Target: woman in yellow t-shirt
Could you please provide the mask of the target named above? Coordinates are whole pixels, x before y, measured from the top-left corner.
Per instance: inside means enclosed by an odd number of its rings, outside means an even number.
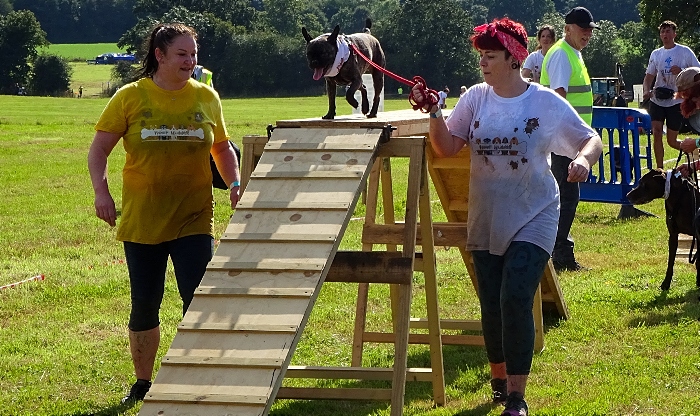
[[[212,177],[209,155],[213,157],[219,171],[229,187],[231,207],[235,208],[239,198],[240,170],[224,122],[219,96],[212,88],[190,78],[197,63],[197,34],[191,27],[176,23],[157,25],[150,34],[148,53],[143,62],[140,79],[119,89],[108,103],[95,127],[96,131],[88,156],[88,165],[95,194],[96,216],[111,226],[116,226],[117,212],[107,181],[107,158],[121,138],[127,155],[123,170],[122,211],[116,238],[123,242],[130,280],[132,305],[129,322],[129,342],[137,381],[122,402],[126,404],[143,399],[150,388],[155,358],[160,339],[159,312],[164,291],[165,274],[168,257],[172,260],[184,314],[213,254],[213,210]]]

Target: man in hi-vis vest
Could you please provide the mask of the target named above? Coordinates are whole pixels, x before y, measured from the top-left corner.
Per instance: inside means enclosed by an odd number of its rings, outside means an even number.
[[[213,88],[213,73],[209,70],[200,65],[196,65],[192,75],[192,78],[209,86]]]
[[[594,22],[591,13],[584,7],[574,7],[565,17],[565,36],[552,46],[545,57],[542,65],[541,84],[553,89],[568,101],[587,124],[591,125],[593,98],[590,80],[580,51],[589,43],[593,29],[599,27]],[[576,261],[574,254],[574,242],[570,232],[580,197],[579,182],[567,182],[568,170],[572,160],[567,157],[552,154],[552,171],[558,183],[560,195],[560,214],[555,245],[552,255],[553,265],[557,271],[568,270],[575,271],[586,269]]]

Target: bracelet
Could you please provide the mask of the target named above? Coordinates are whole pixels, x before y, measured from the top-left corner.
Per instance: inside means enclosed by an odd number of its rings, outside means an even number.
[[[230,184],[229,189],[229,190],[233,189],[235,187],[240,187],[240,181],[234,181]]]
[[[442,112],[440,107],[438,105],[438,110],[434,113],[430,113],[430,118],[442,118]]]
[[[699,138],[695,140],[695,144],[696,148],[700,149],[700,138]]]

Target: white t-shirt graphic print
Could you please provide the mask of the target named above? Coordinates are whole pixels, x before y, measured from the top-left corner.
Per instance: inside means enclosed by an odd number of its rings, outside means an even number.
[[[551,90],[534,83],[520,96],[512,98],[499,97],[485,82],[471,87],[460,100],[446,121],[451,134],[467,141],[471,155],[467,250],[486,250],[495,255],[503,255],[512,241],[523,241],[532,243],[552,254],[559,214],[559,194],[555,179],[550,170],[552,152],[574,159],[585,140],[596,135],[595,131],[582,120],[568,102]]]

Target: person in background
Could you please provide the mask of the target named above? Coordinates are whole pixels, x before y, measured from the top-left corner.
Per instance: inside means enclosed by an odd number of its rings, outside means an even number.
[[[568,101],[587,124],[591,125],[592,117],[593,95],[589,76],[580,51],[589,43],[596,25],[590,12],[584,7],[575,7],[565,15],[565,38],[557,41],[548,52],[543,63],[541,78],[541,84],[552,89]],[[564,270],[578,271],[587,269],[576,261],[574,250],[574,241],[570,232],[580,198],[580,187],[578,182],[567,180],[571,159],[567,156],[554,153],[552,157],[552,171],[558,183],[560,192],[560,215],[555,246],[552,256],[554,268],[558,273]]]
[[[438,98],[439,96],[438,104],[441,109],[447,108],[446,107],[446,99],[449,93],[449,89],[446,85],[443,90],[438,92]]]
[[[535,82],[539,83],[540,79],[543,61],[545,56],[551,47],[556,41],[556,34],[554,28],[549,25],[543,25],[538,31],[537,37],[538,45],[536,50],[528,55],[523,65],[521,72],[522,76]]]
[[[172,261],[184,315],[213,255],[214,241],[212,235],[213,215],[212,175],[208,156],[212,154],[219,170],[229,186],[231,208],[235,208],[239,198],[240,176],[238,162],[230,145],[218,94],[210,87],[191,78],[197,59],[197,34],[191,27],[178,23],[155,25],[148,40],[148,52],[144,60],[139,80],[121,87],[109,101],[95,126],[96,132],[88,154],[88,166],[95,197],[94,203],[96,216],[113,227],[117,222],[117,209],[107,179],[107,160],[113,149],[122,138],[127,160],[122,171],[123,180],[121,217],[116,237],[123,242],[131,289],[131,309],[128,327],[130,348],[136,379],[122,403],[131,404],[143,399],[150,388],[154,363],[160,340],[159,312],[164,293],[165,277],[168,258]]]
[[[654,140],[654,157],[657,168],[663,168],[664,158],[663,127],[666,123],[666,138],[668,145],[675,149],[680,149],[680,143],[677,139],[683,120],[680,108],[680,99],[673,97],[676,90],[676,77],[684,68],[693,67],[699,67],[700,63],[691,49],[686,46],[675,43],[677,25],[673,22],[668,20],[661,23],[659,27],[660,38],[663,46],[651,52],[643,84],[643,100],[650,99],[648,111],[652,121],[652,133]]]
[[[194,71],[193,69],[192,78],[209,86],[214,88],[213,83],[213,72],[205,68],[201,65],[196,65]]]
[[[460,97],[461,97],[466,93],[467,89],[467,87],[463,85],[463,86],[460,87]]]
[[[678,91],[675,98],[681,99],[680,109],[683,117],[689,119],[693,116],[697,117],[697,113],[700,108],[700,67],[690,67],[681,71],[676,78],[676,84]],[[680,143],[680,150],[687,153],[691,153],[700,147],[700,138],[687,138]],[[688,173],[687,164],[683,164],[679,168],[685,177]],[[700,160],[694,161],[694,170],[700,169]],[[694,125],[693,128],[698,128]]]
[[[625,95],[625,90],[620,90],[620,92],[616,97],[614,101],[613,106],[618,107],[628,107],[628,104]]]
[[[561,96],[539,84],[526,82],[521,76],[520,66],[527,56],[527,33],[520,23],[504,18],[475,28],[470,40],[480,56],[479,66],[485,81],[468,89],[445,121],[438,105],[424,105],[423,109],[429,111],[430,143],[438,157],[451,157],[467,145],[471,155],[469,184],[467,249],[471,254],[475,267],[485,346],[491,373],[492,401],[506,404],[501,416],[528,416],[528,407],[525,398],[526,385],[531,369],[534,350],[535,329],[532,310],[536,291],[554,246],[557,228],[559,199],[557,182],[550,168],[551,152],[571,157],[567,179],[572,182],[584,181],[601,154],[602,144],[599,135],[571,107]],[[412,90],[417,102],[425,101],[420,83]]]

